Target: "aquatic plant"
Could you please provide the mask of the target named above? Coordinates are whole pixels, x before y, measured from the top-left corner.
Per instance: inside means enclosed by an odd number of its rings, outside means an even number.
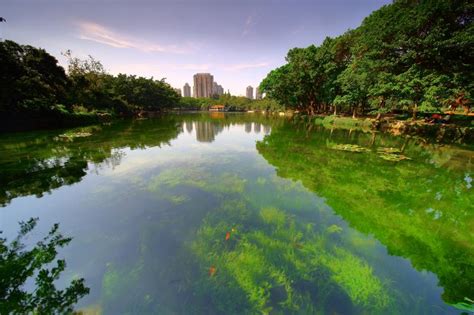
[[[295,218],[274,207],[266,207],[257,212],[252,211],[251,218],[232,215],[233,207],[224,206],[224,210],[209,213],[191,246],[203,269],[213,266],[217,270],[211,278],[207,272],[203,272],[199,286],[201,293],[212,292],[210,297],[217,310],[229,307],[237,313],[261,313],[266,314],[273,312],[297,313],[304,310],[319,311],[327,311],[333,306],[323,303],[330,295],[347,296],[353,305],[380,311],[388,307],[392,302],[386,286],[373,273],[372,269],[362,259],[339,247],[329,246],[325,234],[316,233],[311,224],[300,225]],[[235,225],[239,226],[237,235],[227,240],[223,236]],[[341,228],[333,224],[327,230],[337,232]],[[227,295],[225,289],[233,286],[232,295]],[[239,306],[235,305],[235,301],[246,301]],[[246,208],[245,204],[240,204],[240,208]],[[224,212],[232,218],[230,222]]]
[[[352,144],[337,144],[330,146],[331,149],[336,150],[352,152],[358,153],[369,152],[370,150],[366,148],[362,147],[358,145]]]

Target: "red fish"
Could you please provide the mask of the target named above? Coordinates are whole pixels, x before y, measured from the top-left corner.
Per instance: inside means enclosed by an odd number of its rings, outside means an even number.
[[[227,232],[225,236],[225,239],[226,241],[230,239],[231,233],[229,232]]]
[[[209,276],[211,277],[215,275],[216,271],[217,271],[215,266],[211,266],[209,269]]]

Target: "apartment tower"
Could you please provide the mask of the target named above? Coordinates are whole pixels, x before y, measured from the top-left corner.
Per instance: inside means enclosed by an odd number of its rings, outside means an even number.
[[[193,97],[197,98],[206,97],[210,97],[212,96],[213,88],[213,76],[209,73],[198,73],[193,76],[194,81],[193,92]]]

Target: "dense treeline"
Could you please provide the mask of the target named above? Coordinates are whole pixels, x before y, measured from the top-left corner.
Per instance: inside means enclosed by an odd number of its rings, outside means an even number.
[[[229,94],[224,94],[215,98],[202,98],[182,97],[178,105],[180,109],[189,110],[206,110],[213,105],[223,105],[230,110],[237,111],[257,110],[262,111],[278,111],[284,108],[276,100],[267,98],[258,100],[251,99],[241,96],[233,96]]]
[[[416,117],[416,112],[436,112],[448,108],[469,110],[474,98],[474,24],[474,4],[468,0],[395,0],[392,4],[384,6],[367,17],[359,27],[335,38],[326,38],[320,46],[312,45],[306,48],[295,48],[290,50],[286,58],[286,64],[270,72],[260,85],[260,90],[287,107],[311,114],[324,113],[382,114],[396,110],[410,112]]]
[[[44,50],[26,45],[20,45],[12,41],[0,41],[0,116],[5,119],[15,117],[23,117],[47,118],[87,116],[94,117],[99,114],[122,115],[129,115],[142,110],[160,110],[172,107],[179,103],[179,96],[164,79],[158,80],[122,74],[115,76],[108,74],[100,62],[91,57],[85,60],[73,57],[70,51],[64,53],[68,60],[68,67],[67,72],[59,65],[57,60]]]

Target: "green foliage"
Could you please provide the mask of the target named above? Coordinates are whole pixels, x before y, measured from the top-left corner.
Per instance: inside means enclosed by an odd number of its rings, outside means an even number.
[[[64,56],[68,59],[68,71],[67,75],[54,57],[48,54],[45,50],[26,45],[20,45],[12,41],[0,41],[0,119],[4,120],[4,124],[12,124],[11,120],[32,124],[37,120],[46,119],[45,124],[57,124],[58,118],[65,121],[72,120],[76,117],[86,116],[103,117],[105,112],[115,115],[130,115],[141,110],[152,111],[158,111],[174,107],[179,101],[180,97],[164,79],[158,80],[121,74],[114,76],[107,74],[101,62],[90,56],[84,60],[74,57],[70,51],[65,52]]]
[[[22,240],[35,228],[38,219],[31,219],[27,222],[20,222],[20,233],[9,245],[4,237],[0,239],[0,313],[5,314],[56,314],[71,313],[74,305],[80,298],[89,293],[89,289],[84,284],[84,279],[74,279],[66,289],[60,291],[55,287],[54,282],[59,279],[60,275],[66,268],[65,260],[60,259],[55,261],[55,266],[48,268],[56,258],[58,249],[70,243],[71,239],[60,234],[58,224],[55,224],[46,237],[39,241],[29,250]],[[31,293],[24,289],[25,282],[35,276],[35,288]]]
[[[4,115],[11,112],[23,112],[28,111],[37,112],[50,110],[50,106],[61,103],[65,100],[66,93],[69,81],[63,68],[59,66],[57,60],[52,56],[48,54],[45,50],[26,45],[20,45],[12,41],[0,41],[0,115]]]
[[[252,100],[245,97],[236,96],[232,96],[228,94],[224,94],[216,98],[203,98],[181,97],[178,107],[185,110],[207,110],[210,106],[215,105],[224,105],[228,110],[237,111],[257,110],[262,111],[273,111],[271,112],[282,110],[285,108],[278,103],[278,102],[272,99],[266,98],[259,100]]]
[[[434,1],[396,1],[379,9],[366,18],[360,26],[334,39],[328,38],[318,47],[312,45],[306,48],[293,48],[287,54],[287,64],[270,72],[260,85],[260,90],[287,107],[297,109],[309,114],[334,112],[369,113],[383,114],[396,109],[411,112],[415,117],[417,112],[437,112],[450,106],[464,104],[463,107],[468,110],[473,101],[474,79],[474,54],[471,48],[474,44],[474,6],[470,1],[464,0]]]

